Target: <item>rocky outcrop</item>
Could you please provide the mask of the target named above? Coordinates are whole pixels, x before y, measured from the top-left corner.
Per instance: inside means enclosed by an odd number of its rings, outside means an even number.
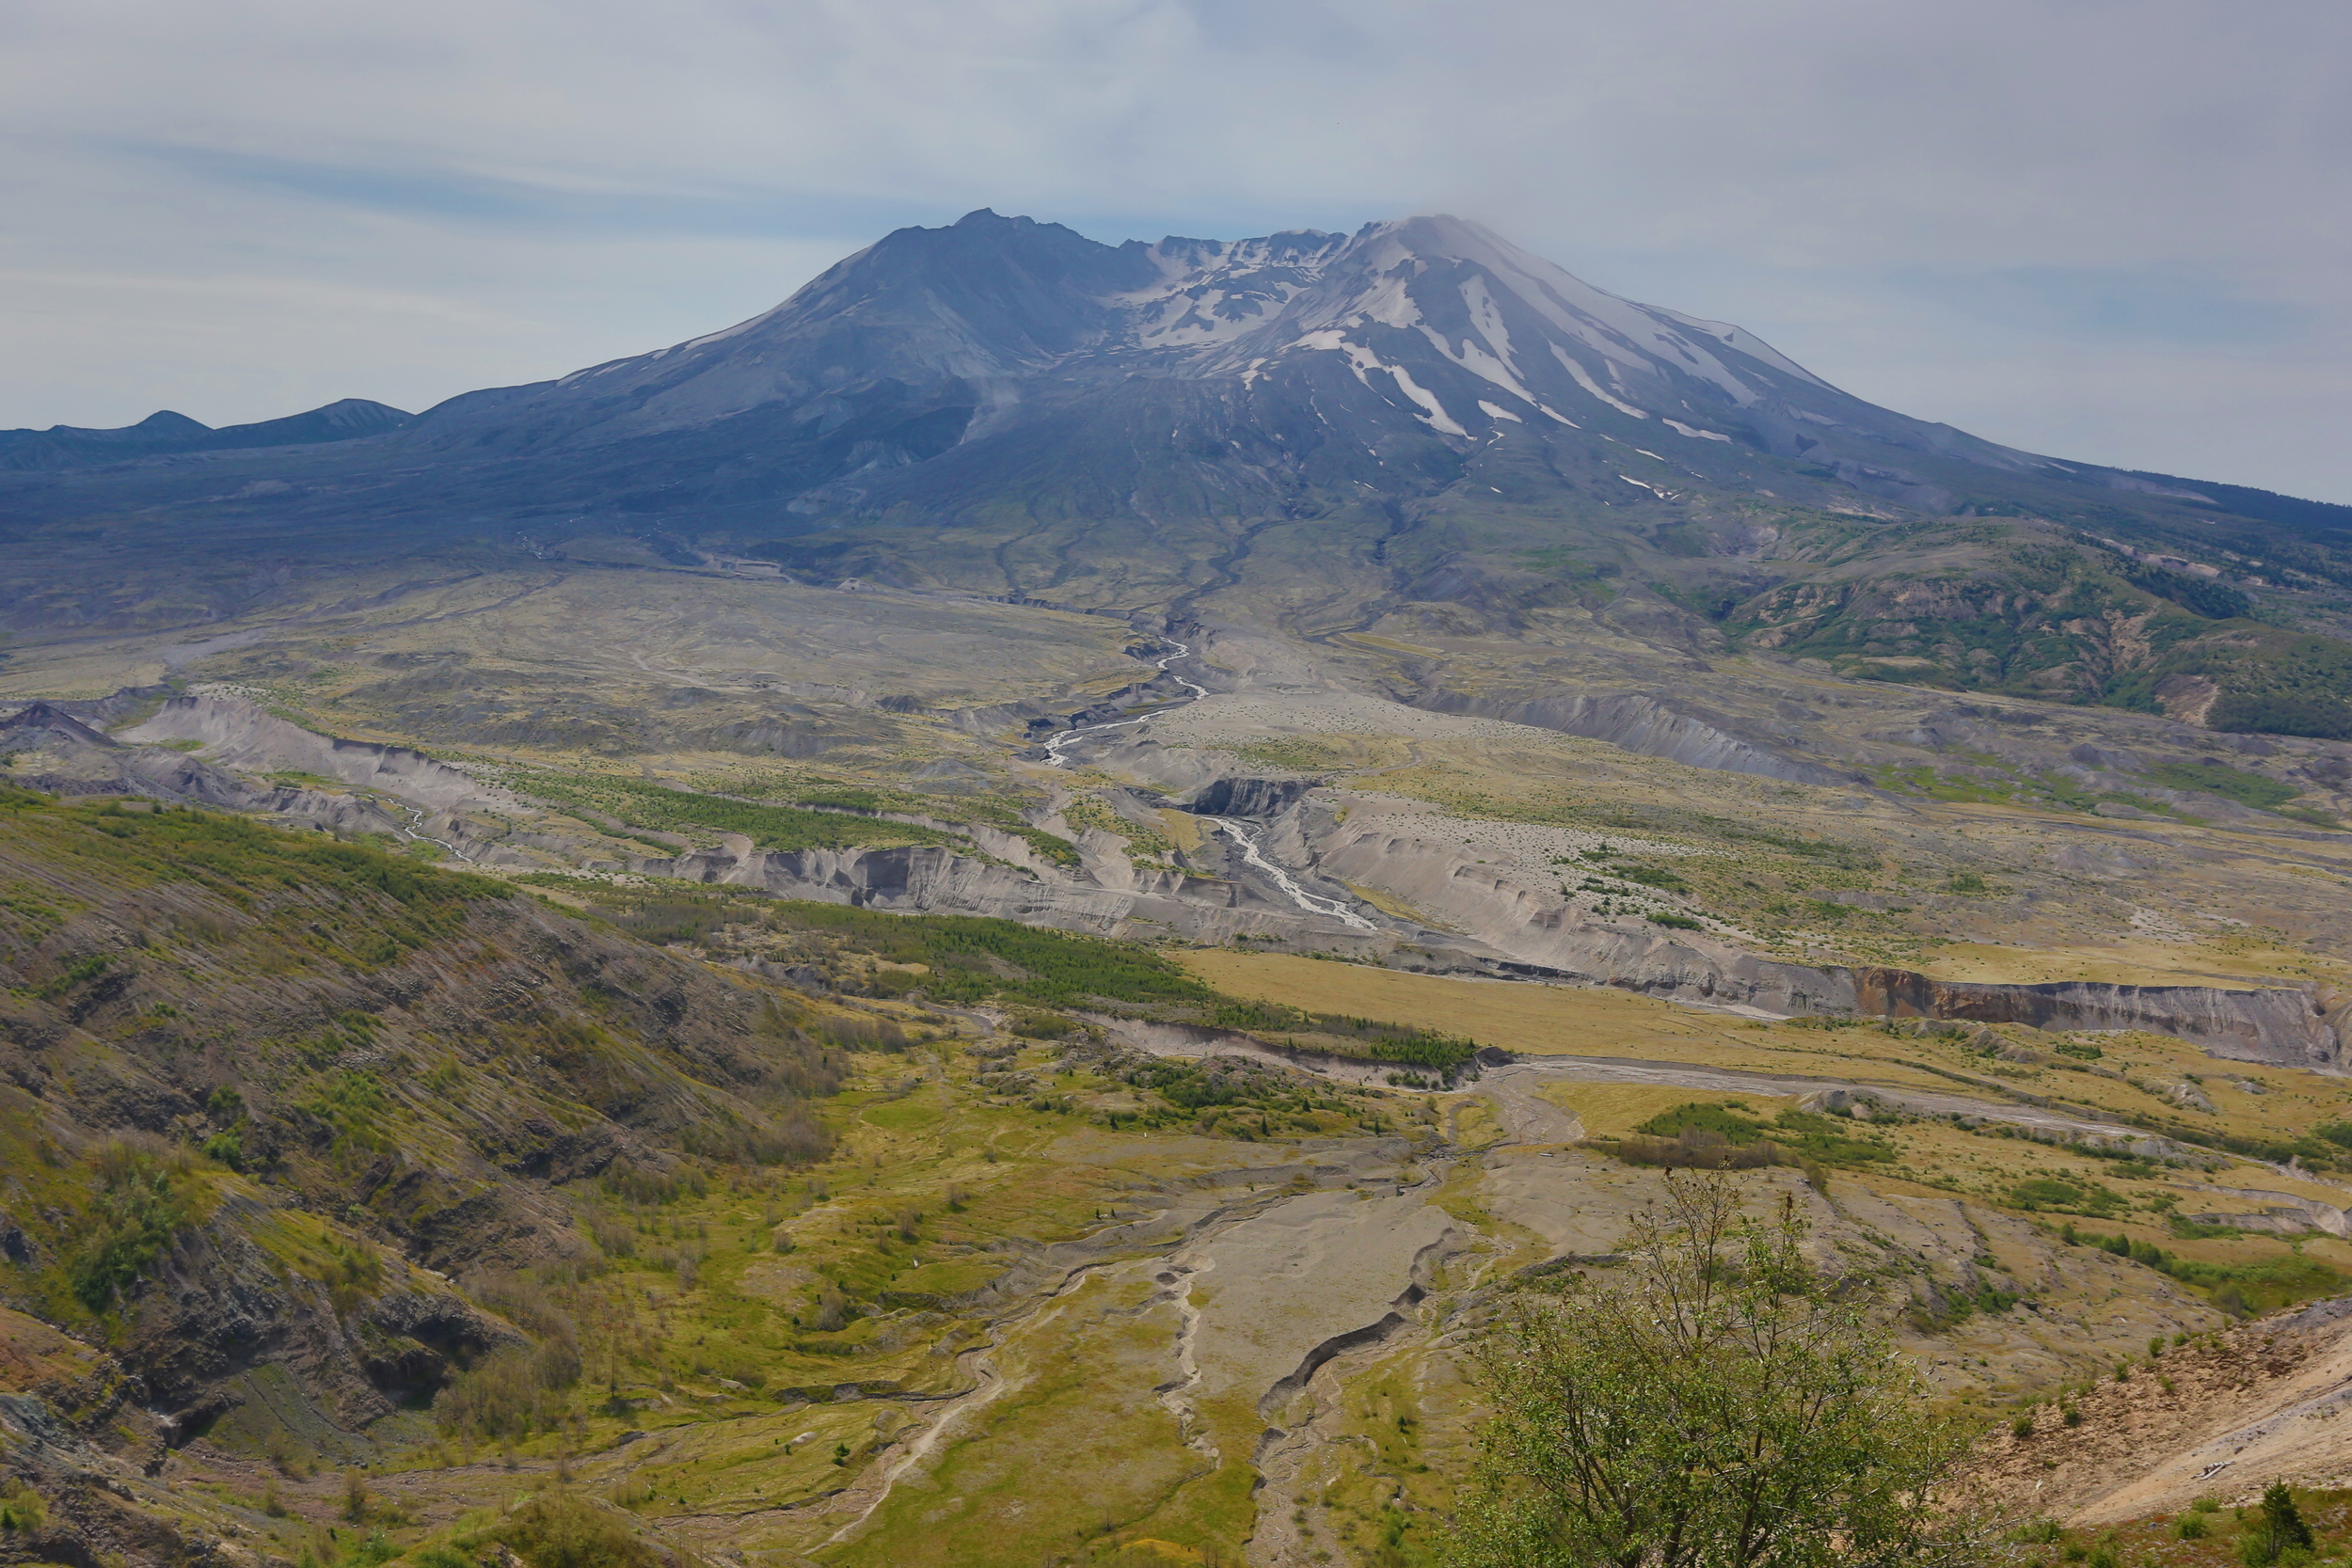
[[[178,1239],[159,1276],[135,1302],[120,1355],[146,1383],[149,1406],[170,1420],[174,1447],[243,1411],[249,1436],[313,1451],[337,1446],[336,1435],[358,1433],[404,1404],[424,1403],[464,1366],[499,1345],[523,1342],[518,1331],[475,1307],[448,1284],[358,1243],[348,1243],[354,1273],[382,1274],[365,1292],[284,1266],[253,1239],[288,1224],[254,1197],[228,1201],[206,1225]]]
[[[2293,1194],[2185,1182],[2196,1190],[2216,1195],[2224,1201],[2224,1212],[2186,1213],[2182,1217],[2194,1224],[2301,1236],[2314,1230],[2338,1238],[2352,1237],[2352,1215],[2343,1207]]]
[[[1214,816],[1273,817],[1297,802],[1321,783],[1316,780],[1279,780],[1260,777],[1218,778],[1199,789],[1188,808],[1199,815]]]
[[[202,742],[215,763],[249,772],[297,771],[313,773],[357,788],[379,790],[439,811],[453,812],[490,807],[516,810],[519,804],[503,791],[484,785],[463,771],[410,749],[333,737],[302,728],[238,698],[215,695],[172,697],[151,717],[115,736],[119,740],[149,744],[178,740]]]
[[[75,750],[86,747],[104,749],[116,747],[117,743],[82,720],[47,702],[35,702],[0,721],[0,748],[12,752],[23,751]]]
[[[2337,1068],[2344,1049],[2309,991],[2294,989],[2231,990],[2210,987],[2134,986],[2078,981],[2019,985],[1950,982],[1895,969],[1860,968],[1843,972],[1851,978],[1851,1010],[1867,1015],[2021,1023],[2041,1029],[2142,1030],[2191,1039],[2217,1055],[2329,1069]]]

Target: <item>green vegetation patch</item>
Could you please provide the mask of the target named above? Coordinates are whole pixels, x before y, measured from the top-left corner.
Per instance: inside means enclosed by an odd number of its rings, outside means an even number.
[[[705,841],[721,832],[742,834],[763,850],[784,852],[810,848],[876,847],[932,844],[969,847],[961,836],[942,830],[834,811],[771,804],[671,788],[649,781],[540,772],[517,773],[516,787],[551,802],[608,816],[629,827],[679,833]]]
[[[1205,1015],[1204,1022],[1214,1027],[1256,1035],[1311,1036],[1311,1039],[1291,1043],[1333,1053],[1428,1068],[1449,1076],[1471,1060],[1482,1048],[1476,1040],[1434,1030],[1409,1027],[1355,1016],[1311,1012],[1281,1005],[1257,1001],[1221,1002]]]
[[[2084,1179],[2040,1177],[2015,1182],[2008,1196],[2012,1206],[2029,1212],[2052,1211],[2103,1218],[2128,1205],[2124,1197],[2103,1184]]]
[[[1043,1007],[1065,1007],[1095,1001],[1147,1005],[1201,1005],[1215,994],[1175,961],[1139,946],[986,917],[893,914],[830,904],[778,902],[771,918],[780,927],[839,934],[861,949],[896,963],[926,965],[921,988],[935,1000],[972,1002],[996,997]]]
[[[274,942],[369,969],[391,962],[406,952],[462,930],[469,902],[512,897],[511,889],[487,879],[433,869],[366,847],[284,831],[254,820],[186,808],[126,811],[119,800],[95,805],[10,790],[0,802],[8,833],[68,884],[85,879],[133,886],[194,883],[242,912],[262,915]],[[68,988],[100,977],[109,961],[86,958],[45,984]],[[308,905],[299,911],[268,909],[281,894],[294,894]]]
[[[897,813],[961,823],[981,824],[1019,837],[1042,857],[1059,865],[1076,865],[1080,859],[1075,847],[1067,840],[1028,824],[1014,802],[999,797],[946,800],[911,791],[870,785],[828,783],[786,786],[772,792],[789,803],[813,809],[858,813]]]
[[[2149,767],[2141,774],[2152,783],[2170,788],[2213,794],[2253,809],[2272,811],[2299,795],[2298,789],[2266,776],[2233,768],[2209,758],[2197,763],[2168,763]]]
[[[389,1100],[381,1083],[372,1072],[346,1070],[336,1072],[319,1081],[309,1095],[295,1102],[294,1108],[320,1123],[329,1136],[331,1151],[339,1157],[385,1151],[393,1145],[385,1120]]]
[[[2179,1257],[2166,1249],[2123,1235],[2077,1237],[2070,1225],[2063,1234],[2066,1241],[2081,1242],[2152,1269],[2205,1292],[2214,1305],[2238,1315],[2247,1315],[2296,1302],[2337,1294],[2344,1289],[2345,1276],[2335,1268],[2296,1253],[2253,1263],[2218,1263]]]
[[[885,971],[890,990],[920,991],[933,1001],[961,1006],[994,999],[1040,1009],[1104,1005],[1145,1007],[1200,1007],[1216,1004],[1217,995],[1181,965],[1143,946],[988,917],[893,913],[842,905],[671,891],[639,896],[623,888],[597,887],[594,895],[624,927],[650,942],[701,941],[729,924],[758,926],[772,933],[815,937],[833,948],[904,966],[921,966],[921,973]]]
[[[1851,1167],[1894,1160],[1897,1150],[1882,1138],[1857,1133],[1851,1120],[1792,1109],[1783,1112],[1766,1124],[1738,1102],[1690,1102],[1659,1114],[1638,1125],[1630,1136],[1615,1141],[1616,1157],[1639,1164],[1708,1168],[1794,1164]]]
[[[94,1315],[112,1308],[130,1290],[177,1235],[199,1220],[200,1200],[194,1191],[190,1162],[184,1152],[148,1148],[135,1142],[119,1141],[104,1146],[95,1158],[97,1192],[81,1227],[81,1240],[64,1261],[68,1282],[75,1298]]]
[[[1114,1116],[1112,1124],[1158,1129],[1190,1124],[1196,1131],[1250,1141],[1290,1133],[1322,1136],[1384,1132],[1388,1126],[1377,1105],[1366,1103],[1362,1091],[1332,1089],[1264,1065],[1231,1057],[1157,1058],[1126,1065],[1117,1076],[1131,1087],[1156,1095],[1162,1104]]]

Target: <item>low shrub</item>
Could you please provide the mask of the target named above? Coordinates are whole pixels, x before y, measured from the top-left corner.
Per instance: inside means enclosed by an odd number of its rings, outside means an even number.
[[[866,1018],[835,1018],[826,1020],[815,1029],[818,1037],[840,1049],[895,1053],[906,1050],[914,1041],[903,1027],[893,1022]]]
[[[439,1393],[434,1403],[434,1415],[442,1431],[481,1438],[514,1439],[554,1425],[565,1412],[564,1391],[577,1382],[582,1366],[576,1340],[561,1338],[532,1347],[506,1345],[491,1353]]]
[[[196,1214],[183,1187],[188,1163],[186,1154],[151,1139],[128,1137],[109,1142],[95,1158],[100,1187],[82,1243],[66,1259],[67,1280],[76,1298],[93,1313],[111,1308],[181,1231],[195,1222]]]
[[[0,1531],[32,1532],[40,1529],[46,1521],[46,1505],[40,1493],[22,1481],[12,1480],[0,1489]]]
[[[639,1538],[621,1520],[579,1497],[559,1493],[541,1493],[509,1514],[496,1532],[499,1539],[532,1568],[669,1568],[668,1554],[659,1552]]]
[[[1685,1127],[1673,1138],[1635,1134],[1616,1141],[1615,1157],[1632,1164],[1669,1168],[1726,1169],[1756,1168],[1787,1163],[1782,1150],[1770,1142],[1734,1143],[1722,1132],[1700,1127]]]

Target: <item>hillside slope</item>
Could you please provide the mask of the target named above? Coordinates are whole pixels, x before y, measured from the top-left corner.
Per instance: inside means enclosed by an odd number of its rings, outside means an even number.
[[[1253,952],[1168,952],[997,921],[901,915],[621,874],[544,879],[548,898],[306,832],[116,796],[64,801],[18,791],[0,800],[0,924],[8,985],[0,1035],[0,1465],[8,1549],[65,1560],[366,1563],[544,1560],[564,1529],[628,1553],[1025,1568],[1041,1557],[1275,1560],[1302,1550],[1375,1565],[1433,1541],[1478,1410],[1455,1354],[1503,1291],[1605,1261],[1675,1151],[1740,1147],[1753,1199],[1803,1206],[1822,1273],[1876,1307],[1953,1410],[1994,1425],[2166,1339],[2340,1290],[2352,1272],[2340,1085],[2297,1065],[2217,1064],[2179,1039],[1994,1027],[1761,1022],[1606,989],[1496,985]],[[1093,1476],[1082,1499],[1041,1477]]]
[[[661,1184],[702,1159],[754,1164],[809,1160],[829,1146],[806,1107],[837,1083],[838,1053],[803,1034],[804,1000],[768,984],[728,981],[617,933],[586,927],[485,881],[397,863],[379,852],[190,810],[68,804],[13,790],[0,800],[0,1228],[9,1296],[63,1326],[103,1338],[143,1388],[146,1412],[176,1444],[224,1419],[253,1426],[246,1436],[335,1453],[366,1451],[368,1429],[439,1390],[465,1365],[518,1334],[453,1293],[442,1275],[498,1273],[592,1255],[563,1184],[595,1177]]]

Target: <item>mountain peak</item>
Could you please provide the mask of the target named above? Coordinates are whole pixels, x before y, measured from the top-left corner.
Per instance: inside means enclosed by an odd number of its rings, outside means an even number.
[[[1252,398],[1285,381],[1323,385],[1335,373],[1375,396],[1361,415],[1467,443],[1532,419],[1561,428],[1616,419],[1687,433],[1678,439],[1803,448],[1789,421],[1864,426],[1920,446],[1954,443],[1844,395],[1739,327],[1641,305],[1589,284],[1473,221],[1445,212],[1375,220],[1346,235],[1305,228],[1231,241],[1185,237],[1107,245],[1062,226],[982,207],[942,228],[903,227],[832,268],[776,308],[732,327],[640,356],[589,368],[544,387],[470,395],[427,416],[428,438],[536,446],[551,441],[626,439],[710,425],[765,409],[799,427],[870,399],[969,410],[959,441],[993,426],[1045,392],[1041,374],[1073,388],[1141,378],[1220,385]]]
[[[157,410],[126,430],[145,436],[164,436],[205,434],[212,428],[199,421],[172,410]],[[79,434],[92,434],[88,432],[75,432]],[[61,431],[69,427],[56,427]]]

